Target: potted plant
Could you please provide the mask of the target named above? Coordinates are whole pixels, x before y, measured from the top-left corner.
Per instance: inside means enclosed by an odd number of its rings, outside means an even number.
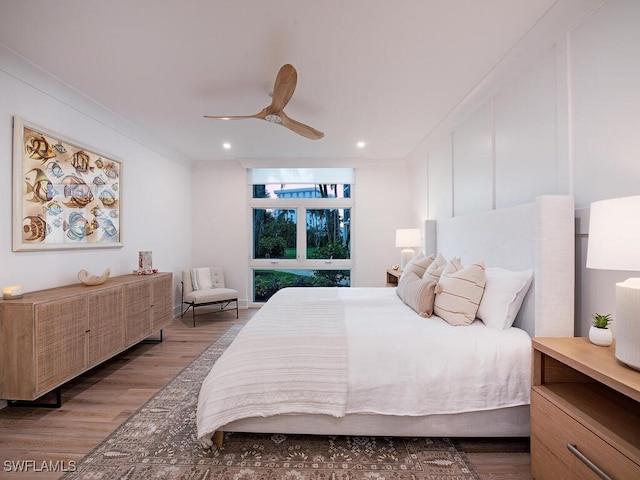
[[[607,346],[611,345],[613,338],[611,330],[608,328],[613,319],[611,319],[611,314],[603,315],[596,313],[592,317],[592,325],[589,331],[589,338],[592,343],[601,346]]]

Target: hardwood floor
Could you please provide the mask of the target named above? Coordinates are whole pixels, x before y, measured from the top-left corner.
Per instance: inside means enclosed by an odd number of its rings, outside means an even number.
[[[235,312],[218,313],[198,318],[197,327],[193,329],[190,316],[176,318],[171,326],[165,329],[162,343],[137,345],[65,385],[62,390],[62,407],[58,409],[34,408],[7,408],[0,410],[0,479],[14,479],[19,478],[45,480],[60,478],[62,471],[81,459],[103,440],[234,323],[246,323],[256,311],[244,309],[239,311],[240,319],[235,319]],[[465,439],[460,442],[483,479],[511,479],[522,480],[531,479],[528,446],[520,440]],[[504,453],[515,449],[520,451]],[[22,466],[23,472],[17,471]]]

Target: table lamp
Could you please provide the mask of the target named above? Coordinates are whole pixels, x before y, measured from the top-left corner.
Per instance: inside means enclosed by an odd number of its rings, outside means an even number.
[[[404,269],[407,263],[415,256],[415,252],[412,247],[417,247],[421,245],[420,230],[416,228],[414,229],[396,229],[396,237],[395,246],[403,248],[401,252],[401,269]]]
[[[640,271],[640,196],[627,197],[600,201],[591,204],[586,268],[632,271]],[[635,369],[640,370],[640,278],[631,278],[616,284],[616,312],[614,317],[616,334],[615,355],[618,360]]]

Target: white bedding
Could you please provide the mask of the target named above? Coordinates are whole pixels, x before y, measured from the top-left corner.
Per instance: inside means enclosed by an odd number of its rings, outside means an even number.
[[[287,413],[322,413],[336,417],[357,413],[415,416],[489,410],[529,404],[530,380],[530,339],[527,333],[517,328],[502,330],[490,329],[478,321],[469,326],[453,327],[437,317],[422,318],[399,299],[393,288],[292,288],[281,290],[256,314],[214,366],[204,382],[200,394],[197,416],[198,439],[210,446],[210,436],[233,420]],[[272,346],[259,358],[243,356],[256,354],[260,345]],[[262,381],[269,377],[277,382],[270,386]],[[285,356],[273,355],[283,345]],[[293,394],[294,384],[303,389]],[[303,336],[294,341],[298,329]]]
[[[346,413],[369,413],[413,416],[486,410],[529,404],[530,394],[530,336],[518,327],[504,330],[490,329],[478,320],[468,326],[452,326],[438,317],[423,318],[401,301],[392,288],[340,288],[340,297],[344,301],[349,351],[349,389]]]
[[[234,341],[214,365],[201,386],[196,420],[199,438],[206,447],[211,445],[210,434],[229,422],[244,418],[291,413],[323,414],[339,417],[344,416],[347,396],[347,342],[343,304],[335,288],[291,288],[278,291],[242,330]]]

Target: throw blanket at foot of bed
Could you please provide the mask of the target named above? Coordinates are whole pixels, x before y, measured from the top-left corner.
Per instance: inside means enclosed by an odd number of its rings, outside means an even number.
[[[243,329],[232,344],[215,364],[201,387],[197,413],[197,435],[202,444],[208,447],[212,446],[212,434],[231,421],[249,417],[263,417],[285,413],[302,413],[323,414],[339,417],[344,416],[347,400],[348,377],[347,362],[347,342],[343,303],[336,289],[306,288],[304,297],[295,293],[300,288],[287,288],[276,293]],[[246,353],[256,351],[257,357]]]

